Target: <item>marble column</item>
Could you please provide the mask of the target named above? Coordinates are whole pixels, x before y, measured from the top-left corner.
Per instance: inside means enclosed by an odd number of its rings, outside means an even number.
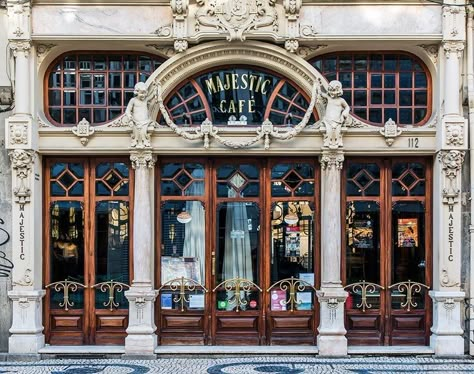
[[[150,149],[146,149],[132,150],[130,158],[135,172],[133,242],[133,250],[134,276],[131,287],[125,294],[129,302],[129,325],[126,331],[127,335],[125,342],[125,358],[155,358],[154,351],[157,345],[156,326],[154,320],[154,304],[156,297],[156,293],[154,289],[152,272],[153,267],[153,230],[152,203],[150,185],[155,160]]]
[[[344,159],[342,151],[336,150],[331,150],[323,152],[320,160],[322,169],[321,222],[321,289],[318,293],[318,298],[320,305],[320,324],[318,328],[319,333],[317,338],[319,354],[325,356],[336,356],[347,355],[347,340],[345,336],[346,332],[344,325],[344,303],[347,297],[347,292],[343,289],[341,281],[341,220],[340,199],[341,171]]]

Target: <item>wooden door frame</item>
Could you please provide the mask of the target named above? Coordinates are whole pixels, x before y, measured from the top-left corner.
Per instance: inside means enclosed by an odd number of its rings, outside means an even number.
[[[43,225],[42,245],[43,261],[43,285],[51,284],[50,237],[51,225],[50,208],[52,203],[56,201],[79,201],[83,207],[84,257],[84,284],[88,287],[84,288],[84,309],[72,309],[64,316],[82,316],[82,344],[95,344],[97,310],[95,306],[95,296],[96,290],[90,288],[95,278],[95,210],[97,201],[112,200],[116,201],[120,200],[129,201],[129,280],[133,280],[133,207],[134,185],[134,173],[128,158],[116,156],[111,158],[93,157],[72,157],[49,156],[44,158],[43,167],[44,182],[42,215],[44,220]],[[99,197],[95,196],[95,167],[101,162],[123,162],[129,167],[129,196],[121,196]],[[50,168],[55,163],[82,163],[84,170],[84,192],[83,196],[51,196],[50,185]],[[48,287],[43,304],[43,319],[46,341],[50,342],[52,333],[51,328],[51,313],[57,310],[50,307],[50,290]],[[59,332],[58,336],[64,335]]]
[[[425,156],[386,157],[380,160],[373,157],[357,157],[346,158],[343,169],[343,177],[341,181],[341,223],[344,228],[341,232],[341,271],[343,284],[346,284],[347,275],[345,213],[347,209],[346,205],[348,201],[379,200],[380,210],[380,285],[385,286],[385,291],[381,292],[379,316],[380,320],[381,344],[387,346],[392,344],[392,313],[390,292],[387,288],[392,282],[392,264],[391,257],[393,249],[392,244],[392,204],[397,201],[422,201],[425,207],[424,220],[425,259],[426,263],[425,270],[425,284],[430,287],[432,283],[432,260],[433,256],[432,239],[432,185],[433,163],[431,159]],[[380,168],[380,193],[378,197],[347,197],[346,188],[347,179],[346,174],[349,161],[353,163],[377,163]],[[394,164],[401,162],[411,163],[416,162],[423,164],[425,168],[425,193],[423,197],[410,196],[392,199],[392,168]],[[425,318],[424,334],[425,344],[428,344],[432,319],[432,302],[426,291],[424,312]]]

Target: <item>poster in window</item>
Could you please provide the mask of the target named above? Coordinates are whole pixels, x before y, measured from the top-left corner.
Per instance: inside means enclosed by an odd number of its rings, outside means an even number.
[[[202,283],[201,282],[198,259],[191,257],[184,257],[162,256],[161,261],[162,259],[162,284],[167,282],[173,279],[181,278],[182,277],[192,279],[198,283]]]
[[[415,218],[399,218],[397,221],[397,247],[418,247],[418,220]]]
[[[353,246],[360,249],[373,248],[373,228],[372,221],[368,219],[362,220],[355,220],[353,224],[353,229],[352,234],[353,238]]]
[[[285,256],[288,257],[296,257],[300,256],[300,236],[299,227],[295,226],[297,227],[287,227],[286,229],[285,240]]]

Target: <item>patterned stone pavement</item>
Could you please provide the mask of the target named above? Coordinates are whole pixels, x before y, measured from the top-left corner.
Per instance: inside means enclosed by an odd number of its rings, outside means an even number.
[[[131,361],[116,359],[82,359],[46,360],[34,362],[0,362],[0,373],[15,373],[88,374],[102,373],[107,374],[131,374],[154,373],[189,374],[258,374],[264,373],[283,374],[312,373],[354,373],[358,374],[397,373],[441,373],[445,374],[458,373],[474,373],[474,359],[469,358],[445,359],[437,359],[429,357],[356,357],[333,359],[301,356],[291,357],[286,356],[278,357],[270,357],[198,358],[162,358],[150,361]]]

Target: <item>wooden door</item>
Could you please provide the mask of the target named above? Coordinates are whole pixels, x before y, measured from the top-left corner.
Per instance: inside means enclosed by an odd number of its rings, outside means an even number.
[[[343,259],[344,279],[349,296],[346,302],[346,325],[349,344],[356,345],[426,345],[428,341],[431,318],[431,306],[427,291],[431,283],[431,163],[424,159],[405,159],[397,158],[386,160],[356,159],[349,160],[345,166],[345,228]]]
[[[265,297],[268,342],[272,345],[284,344],[288,345],[297,344],[313,345],[316,343],[318,319],[318,305],[315,291],[319,286],[318,266],[319,262],[319,227],[316,223],[319,216],[319,170],[312,159],[286,159],[270,160],[267,173],[266,192],[267,200],[265,229],[268,239],[265,250],[265,278],[267,286]]]
[[[263,210],[262,165],[260,161],[239,159],[237,163],[235,160],[222,160],[215,162],[213,170],[213,214],[211,227],[213,227],[211,262],[212,290],[211,312],[212,318],[212,343],[220,345],[230,344],[234,345],[245,344],[254,345],[265,344],[263,315],[264,307],[263,303],[262,260],[263,237],[262,232],[263,220],[261,214]]]
[[[133,192],[130,187],[129,165],[122,160],[63,159],[59,160],[49,159],[45,164],[45,221],[44,256],[45,262],[44,281],[47,292],[44,305],[45,309],[45,332],[47,342],[51,344],[123,344],[128,317],[128,304],[122,292],[129,288],[130,270],[130,249],[131,237],[130,233],[131,215],[130,197]]]

